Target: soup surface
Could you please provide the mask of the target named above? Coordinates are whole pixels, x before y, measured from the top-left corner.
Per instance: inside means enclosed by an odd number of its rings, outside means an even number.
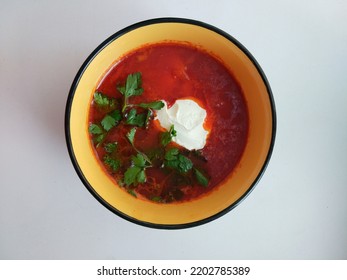
[[[214,56],[194,46],[181,43],[159,43],[142,47],[126,55],[107,72],[97,86],[89,109],[89,133],[95,154],[102,167],[117,184],[132,195],[159,203],[168,203],[186,201],[196,198],[211,191],[230,175],[240,159],[246,144],[248,129],[248,118],[247,107],[240,87],[230,71]],[[175,142],[179,132],[175,124],[168,128],[163,128],[157,117],[158,110],[164,110],[164,101],[169,109],[178,100],[188,100],[193,101],[206,112],[202,127],[208,132],[205,144],[201,149],[190,150]]]

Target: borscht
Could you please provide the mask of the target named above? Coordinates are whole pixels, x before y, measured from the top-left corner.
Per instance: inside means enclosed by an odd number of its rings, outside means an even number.
[[[105,74],[97,85],[90,104],[88,126],[91,144],[102,169],[116,182],[115,187],[120,187],[135,197],[159,203],[185,202],[205,195],[217,187],[233,172],[239,161],[246,145],[249,121],[247,107],[241,88],[230,70],[214,55],[196,46],[187,43],[173,42],[164,42],[144,46],[129,53],[116,62]]]

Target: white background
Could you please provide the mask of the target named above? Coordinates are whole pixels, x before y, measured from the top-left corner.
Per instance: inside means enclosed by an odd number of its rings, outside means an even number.
[[[0,0],[0,241],[0,259],[347,259],[347,36],[347,1],[275,1],[237,1],[177,0],[125,1],[24,1]],[[236,38],[253,54],[264,70],[272,88],[276,104],[278,123],[276,143],[272,159],[262,179],[248,198],[235,209],[217,220],[196,228],[169,231],[146,228],[121,219],[98,203],[80,181],[73,168],[67,152],[64,135],[64,113],[67,96],[74,77],[84,60],[103,40],[124,27],[142,20],[164,16],[185,17],[204,21],[224,30]]]

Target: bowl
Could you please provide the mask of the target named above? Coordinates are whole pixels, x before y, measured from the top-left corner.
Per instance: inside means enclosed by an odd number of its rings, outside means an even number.
[[[269,84],[262,69],[247,49],[233,37],[221,30],[211,25],[190,19],[174,18],[158,18],[137,23],[119,31],[104,41],[93,51],[80,68],[72,84],[67,101],[65,117],[65,132],[68,151],[75,169],[80,179],[93,196],[110,211],[127,220],[140,225],[162,229],[178,229],[196,226],[209,222],[225,214],[242,202],[253,189],[263,174],[268,163],[274,146],[276,126],[276,118],[274,101]],[[159,204],[133,197],[120,188],[100,167],[92,149],[88,133],[88,112],[92,96],[97,84],[108,69],[120,58],[131,51],[143,45],[160,42],[167,41],[189,42],[217,55],[233,73],[243,91],[248,110],[249,123],[248,138],[243,154],[237,166],[230,176],[216,189],[203,197],[186,202],[170,204]]]

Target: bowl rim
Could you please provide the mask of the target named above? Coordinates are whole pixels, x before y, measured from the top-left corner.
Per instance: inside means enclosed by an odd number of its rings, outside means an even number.
[[[87,189],[102,205],[115,214],[124,219],[133,223],[150,228],[163,229],[182,229],[194,227],[208,223],[224,215],[239,205],[253,190],[263,175],[267,167],[273,152],[275,141],[277,126],[276,109],[273,94],[265,74],[259,64],[250,52],[237,40],[232,36],[224,31],[210,24],[193,19],[174,17],[163,17],[145,20],[135,23],[116,32],[101,43],[86,59],[78,71],[74,79],[70,88],[65,109],[64,130],[65,128],[65,138],[68,151],[72,164],[79,178]],[[138,28],[159,23],[179,23],[195,25],[212,31],[224,37],[235,45],[246,55],[256,68],[265,85],[269,100],[272,119],[272,125],[270,145],[264,162],[257,176],[244,194],[236,201],[221,211],[211,216],[197,221],[181,224],[159,224],[138,220],[122,212],[104,200],[92,187],[84,175],[79,165],[72,146],[70,130],[70,117],[75,91],[83,74],[93,59],[108,45],[119,37]]]

